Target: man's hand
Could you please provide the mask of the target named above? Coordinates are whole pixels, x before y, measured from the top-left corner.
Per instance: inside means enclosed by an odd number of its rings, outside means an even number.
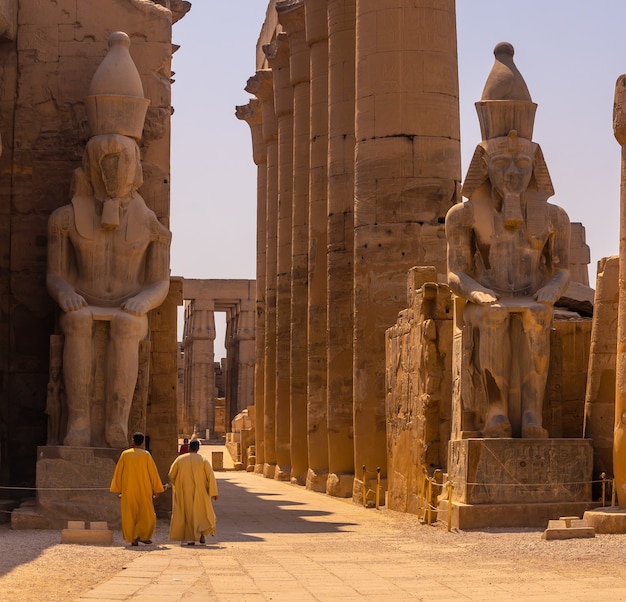
[[[212,496],[212,500],[215,501],[219,500],[218,499],[218,496],[216,495],[214,496]]]

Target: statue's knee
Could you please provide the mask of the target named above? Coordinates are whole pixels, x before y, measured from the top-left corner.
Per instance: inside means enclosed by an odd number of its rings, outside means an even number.
[[[125,312],[118,312],[111,321],[111,336],[118,339],[136,340],[138,341],[142,339],[146,336],[148,328],[148,323],[147,316],[138,316]]]
[[[92,337],[93,318],[90,311],[82,309],[80,310],[65,313],[64,312],[60,318],[61,330],[65,336],[77,336]]]
[[[508,325],[510,318],[510,312],[506,307],[490,306],[484,310],[484,312],[481,317],[482,324],[492,327],[496,327],[506,325]]]

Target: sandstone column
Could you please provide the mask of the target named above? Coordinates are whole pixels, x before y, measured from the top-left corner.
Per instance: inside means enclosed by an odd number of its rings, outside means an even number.
[[[228,417],[229,422],[237,414],[254,404],[254,398],[255,336],[254,300],[242,300],[238,312],[237,329],[235,334],[238,342],[237,393],[237,407],[231,408],[232,416]]]
[[[355,20],[356,0],[328,0],[329,69],[329,137],[328,162],[328,266],[327,297],[328,301],[327,332],[328,341],[327,374],[328,392],[327,419],[329,454],[329,470],[327,494],[349,498],[352,494],[354,470],[352,357],[353,353],[353,305],[354,185],[354,125]]]
[[[615,92],[613,123],[615,136],[622,149],[620,211],[619,281],[619,302],[617,332],[616,387],[613,455],[613,471],[619,506],[626,507],[626,75],[621,75],[617,80]]]
[[[262,107],[259,99],[253,99],[246,105],[237,107],[236,114],[238,118],[246,121],[251,128],[253,159],[257,167],[257,234],[256,257],[256,319],[254,323],[255,331],[255,345],[253,358],[254,364],[254,393],[250,405],[255,404],[255,448],[256,457],[255,472],[262,472],[264,460],[264,430],[263,426],[264,408],[265,330],[266,243],[266,213],[267,191],[267,147],[263,137]]]
[[[354,354],[354,415],[355,467],[360,478],[361,466],[366,466],[369,478],[375,479],[377,467],[386,476],[385,397],[385,330],[394,324],[399,311],[406,306],[406,272],[414,265],[433,265],[441,275],[445,273],[445,238],[441,227],[447,210],[455,202],[460,173],[458,90],[456,51],[455,9],[453,0],[356,0],[356,154],[355,167]],[[358,478],[352,494],[360,500],[363,482]]]
[[[307,42],[310,48],[310,172],[309,195],[309,234],[308,341],[308,449],[309,465],[306,484],[307,488],[317,491],[325,491],[328,471],[328,443],[326,419],[327,392],[326,345],[327,310],[327,267],[326,263],[327,243],[327,171],[328,149],[328,43],[327,0],[305,0],[306,28]]]
[[[304,0],[286,0],[277,4],[278,17],[288,36],[290,49],[290,77],[293,88],[293,199],[292,212],[291,307],[290,371],[291,427],[290,439],[291,461],[291,481],[305,485],[308,466],[307,435],[307,339],[308,218],[309,168],[309,128],[310,106],[309,65],[310,60],[309,49],[306,42]]]
[[[286,33],[280,33],[274,42],[264,47],[273,75],[275,108],[278,124],[278,201],[277,224],[277,270],[276,293],[276,451],[277,465],[274,478],[278,480],[289,480],[291,475],[290,456],[290,377],[291,273],[291,225],[293,178],[293,89],[290,82],[289,57],[289,45]]]
[[[214,306],[212,300],[196,300],[190,301],[187,334],[184,343],[185,353],[186,375],[190,377],[189,381],[188,392],[191,424],[195,431],[201,438],[205,437],[207,428],[212,434],[214,427],[214,403],[215,387],[214,354],[215,327],[214,320]]]
[[[246,90],[260,99],[263,117],[263,137],[267,151],[266,225],[265,314],[265,331],[263,356],[265,360],[264,373],[264,416],[257,415],[257,430],[263,424],[264,460],[262,470],[265,477],[274,478],[276,463],[276,435],[275,422],[276,400],[276,308],[277,234],[278,154],[277,123],[274,105],[273,78],[271,70],[260,70],[247,83]],[[261,471],[259,466],[255,471]]]

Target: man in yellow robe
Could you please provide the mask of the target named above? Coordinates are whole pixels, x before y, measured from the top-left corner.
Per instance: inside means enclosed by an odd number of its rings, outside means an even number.
[[[134,433],[133,438],[133,446],[122,453],[117,463],[109,491],[118,494],[121,500],[122,533],[124,540],[136,547],[139,542],[150,544],[156,525],[156,517],[153,502],[164,489],[156,466],[150,453],[142,448],[145,436],[141,433]]]
[[[205,535],[215,535],[216,517],[211,500],[216,501],[218,497],[217,485],[213,470],[209,460],[198,453],[200,441],[192,440],[189,445],[190,452],[178,456],[171,466],[169,473],[169,477],[173,486],[173,508],[169,536],[170,540],[185,542],[193,546],[196,542],[205,543]]]

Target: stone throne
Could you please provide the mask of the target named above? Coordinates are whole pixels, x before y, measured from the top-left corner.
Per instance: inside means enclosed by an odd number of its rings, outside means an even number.
[[[469,200],[450,209],[446,218],[446,236],[448,247],[448,282],[455,295],[452,374],[453,379],[451,436],[447,463],[448,477],[453,483],[451,523],[460,528],[519,526],[546,526],[548,520],[574,514],[579,516],[590,507],[593,457],[590,441],[581,438],[561,439],[544,427],[546,388],[551,357],[550,342],[557,336],[553,326],[553,307],[566,290],[569,277],[568,263],[570,223],[564,211],[546,201],[554,192],[540,147],[532,141],[535,107],[524,81],[513,62],[513,46],[506,43],[496,45],[494,64],[477,107],[483,141],[476,149],[461,193]],[[446,512],[448,500],[439,507]]]

